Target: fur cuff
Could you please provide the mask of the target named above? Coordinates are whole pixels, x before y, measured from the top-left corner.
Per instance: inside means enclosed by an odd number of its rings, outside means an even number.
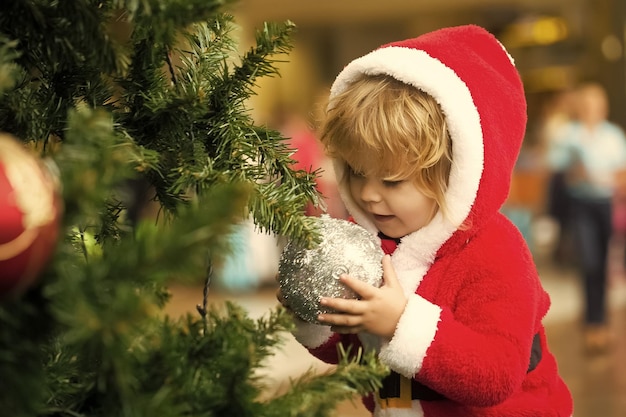
[[[309,349],[317,348],[329,340],[333,333],[331,331],[329,326],[310,323],[304,321],[294,316],[294,323],[296,324],[296,328],[293,332],[295,339],[305,347]]]
[[[409,299],[406,307],[399,321],[394,335],[390,342],[383,344],[379,356],[380,360],[395,371],[407,377],[411,378],[420,371],[426,352],[433,340],[440,320],[441,308],[431,303],[415,293]]]

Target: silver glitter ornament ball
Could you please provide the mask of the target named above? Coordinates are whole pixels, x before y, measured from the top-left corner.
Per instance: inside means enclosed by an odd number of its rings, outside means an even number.
[[[323,313],[334,313],[332,309],[320,306],[319,302],[322,297],[358,299],[358,295],[339,281],[340,275],[347,274],[371,285],[378,287],[382,284],[382,259],[384,255],[377,238],[360,226],[345,220],[332,218],[327,215],[323,215],[318,218],[318,228],[321,240],[318,246],[307,249],[292,241],[287,244],[282,253],[279,264],[278,279],[282,296],[286,305],[301,319],[311,323],[318,323],[317,316]]]

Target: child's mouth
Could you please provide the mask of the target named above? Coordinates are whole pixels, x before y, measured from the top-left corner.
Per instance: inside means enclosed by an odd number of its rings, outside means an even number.
[[[390,220],[394,218],[396,216],[390,215],[386,215],[372,214],[374,218],[377,222],[385,222]]]

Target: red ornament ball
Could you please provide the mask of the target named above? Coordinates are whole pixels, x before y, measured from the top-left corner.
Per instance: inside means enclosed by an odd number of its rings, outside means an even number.
[[[54,249],[58,236],[61,213],[61,202],[57,180],[42,162],[28,151],[18,140],[8,134],[0,133],[0,297],[20,294],[31,286],[46,265]]]

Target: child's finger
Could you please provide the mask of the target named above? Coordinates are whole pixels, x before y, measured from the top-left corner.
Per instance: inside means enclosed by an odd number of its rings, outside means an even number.
[[[275,296],[276,295],[277,300],[280,304],[285,305],[285,301],[283,296],[282,293],[281,288],[277,289]]]
[[[340,281],[345,285],[356,293],[363,298],[367,298],[372,297],[374,293],[375,287],[365,282],[345,274],[340,276]]]
[[[340,298],[329,298],[325,297],[320,300],[320,306],[328,307],[341,313],[346,314],[356,315],[362,313],[362,308],[360,302],[357,300],[346,299]]]
[[[348,327],[352,327],[361,325],[361,317],[355,315],[345,314],[336,314],[326,313],[318,315],[318,321],[325,324],[335,326]]]
[[[397,275],[391,261],[391,255],[385,255],[382,260],[383,274],[383,281],[384,285],[392,287],[396,287],[400,285]]]

